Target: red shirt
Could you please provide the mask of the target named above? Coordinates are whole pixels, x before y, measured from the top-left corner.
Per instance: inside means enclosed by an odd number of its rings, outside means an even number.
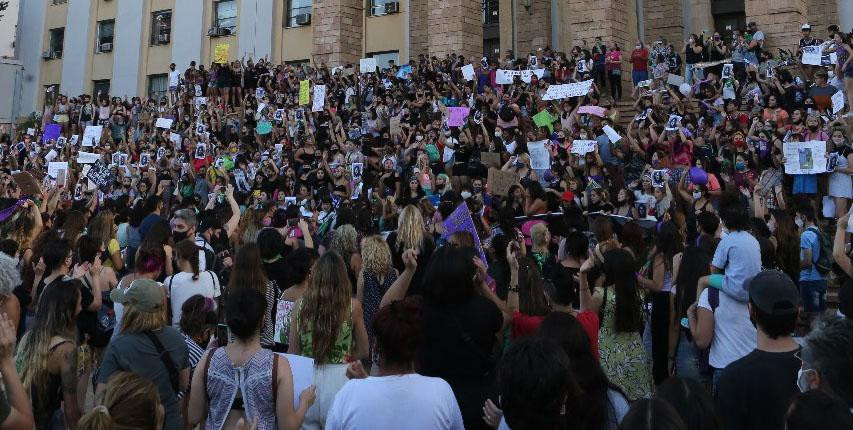
[[[514,340],[535,334],[545,316],[532,316],[524,314],[517,310],[513,315],[510,327],[510,337]],[[577,320],[581,325],[589,338],[591,352],[595,359],[599,360],[598,336],[599,328],[599,320],[597,312],[587,311],[577,312],[575,316]]]
[[[591,350],[593,357],[599,361],[598,335],[599,331],[599,318],[597,312],[587,311],[577,312],[575,316],[589,337]]]
[[[631,53],[632,71],[646,71],[648,68],[648,62],[649,52],[645,47],[640,49],[634,49]]]

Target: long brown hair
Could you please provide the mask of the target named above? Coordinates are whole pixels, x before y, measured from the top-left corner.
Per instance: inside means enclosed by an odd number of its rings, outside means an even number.
[[[198,280],[199,276],[199,248],[192,239],[186,239],[175,244],[175,250],[178,259],[189,262],[193,273],[192,280]]]
[[[234,264],[231,271],[228,288],[229,291],[239,288],[251,288],[265,294],[268,280],[264,270],[260,253],[260,249],[256,243],[252,242],[246,243],[239,247],[235,256]]]
[[[98,239],[103,244],[105,249],[108,249],[109,242],[113,238],[114,214],[109,210],[103,210],[96,215],[89,223],[87,234]]]
[[[82,430],[121,430],[130,429],[153,430],[161,427],[165,412],[161,409],[159,392],[152,382],[134,373],[128,372],[118,372],[109,378],[102,405],[95,408],[80,419],[78,428]]]
[[[300,333],[311,332],[313,356],[317,364],[323,364],[329,361],[328,356],[348,312],[351,301],[351,285],[345,264],[341,256],[333,251],[329,251],[318,259],[314,264],[311,273],[309,286],[303,296],[298,315],[297,327]]]

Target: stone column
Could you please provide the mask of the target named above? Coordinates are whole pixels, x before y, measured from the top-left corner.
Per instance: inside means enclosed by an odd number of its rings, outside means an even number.
[[[681,0],[645,0],[643,6],[645,28],[645,43],[651,47],[655,41],[663,37],[677,49],[681,49],[684,38],[683,6]]]
[[[777,48],[796,49],[800,36],[800,26],[807,21],[806,0],[745,0],[745,13],[747,22],[756,21],[759,30],[763,32],[766,38],[764,48],[773,50]]]
[[[409,56],[411,60],[416,60],[419,54],[428,54],[429,50],[429,43],[428,39],[429,35],[429,5],[427,1],[421,0],[410,0],[408,3],[410,18],[409,43]],[[401,63],[406,64],[401,57]]]
[[[361,0],[320,0],[314,2],[312,9],[312,26],[313,32],[312,61],[317,64],[324,63],[331,67],[347,64],[357,64],[362,55],[363,29],[363,16],[364,12]]]
[[[516,58],[526,58],[539,48],[544,48],[551,45],[551,0],[529,0],[529,7],[524,6],[525,1],[519,1],[516,3],[517,29],[517,41],[518,51],[516,54]]]
[[[482,2],[473,0],[428,0],[428,7],[429,21],[428,36],[429,54],[442,58],[449,53],[455,53],[471,59],[478,59],[482,57],[483,49],[482,43],[483,39],[482,24]]]

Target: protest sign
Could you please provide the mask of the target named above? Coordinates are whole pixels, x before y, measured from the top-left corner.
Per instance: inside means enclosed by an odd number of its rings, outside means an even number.
[[[669,72],[667,79],[667,83],[668,85],[672,85],[677,87],[681,85],[681,84],[685,82],[685,78],[682,76],[676,74],[670,73]]]
[[[14,180],[20,190],[20,194],[23,196],[33,196],[41,194],[40,186],[30,172],[18,172],[12,174]]]
[[[730,64],[724,64],[722,70],[721,75],[721,79],[732,79],[733,77],[733,64],[729,63]]]
[[[326,93],[326,85],[315,85],[313,88],[313,95],[312,112],[320,112],[324,110]]]
[[[473,81],[475,78],[475,71],[472,65],[471,64],[467,64],[461,68],[461,70],[463,77],[466,81]]]
[[[103,129],[103,126],[97,125],[99,126],[86,126],[83,136],[83,142],[82,146],[97,146],[100,142],[101,137]]]
[[[637,87],[641,87],[648,88],[650,87],[653,80],[651,79],[646,79],[648,80],[639,81],[636,85]]]
[[[588,80],[581,82],[557,85],[550,85],[547,89],[545,94],[542,99],[545,100],[554,100],[575,97],[584,96],[588,94],[592,86],[593,80]]]
[[[589,114],[604,118],[606,109],[599,106],[586,105],[582,106],[578,109],[578,114]]]
[[[488,173],[487,182],[489,187],[490,193],[497,196],[507,196],[509,189],[512,185],[519,184],[519,177],[517,173],[510,171],[503,171],[496,168],[489,168]]]
[[[356,182],[360,181],[363,173],[363,163],[352,163],[351,166],[351,171],[352,179],[355,183]]]
[[[53,149],[51,149],[45,156],[45,160],[49,162],[50,162],[58,156],[58,153]]]
[[[401,66],[396,75],[397,78],[406,80],[409,79],[409,75],[412,73],[412,69],[411,65],[406,64],[406,65]]]
[[[832,105],[832,110],[834,115],[841,111],[844,107],[845,102],[844,98],[844,94],[842,91],[838,91],[831,97]]]
[[[542,141],[528,142],[527,144],[528,152],[529,152],[531,168],[535,170],[546,170],[551,168],[550,159],[550,152],[545,146],[547,140],[540,140]]]
[[[56,147],[60,149],[64,148],[67,143],[67,138],[61,136],[56,139]]]
[[[602,128],[605,133],[608,137],[611,142],[614,143],[618,142],[621,138],[621,137],[612,127],[608,125],[604,125]]]
[[[164,118],[160,117],[162,118],[157,118],[155,125],[156,128],[170,129],[173,123],[173,119],[168,118]]]
[[[389,124],[390,132],[392,135],[396,134],[398,135],[402,133],[401,120],[402,119],[398,116],[394,116],[390,118]]]
[[[202,159],[206,158],[206,145],[203,143],[197,143],[195,150],[194,157],[196,159]]]
[[[822,141],[810,141],[806,142],[783,142],[783,156],[785,159],[785,174],[814,174],[826,172],[827,160],[826,142]]]
[[[201,109],[202,104],[203,105],[207,106],[207,98],[205,97],[195,97],[194,100],[194,105],[196,109],[197,110]]]
[[[531,117],[537,127],[548,127],[551,132],[553,132],[553,128],[552,123],[559,118],[553,117],[549,111],[546,109]]]
[[[109,187],[115,180],[114,176],[108,167],[100,160],[98,160],[94,163],[89,165],[87,170],[85,171],[84,176],[96,187],[97,187],[103,191]]]
[[[95,162],[100,159],[100,154],[94,153],[79,151],[78,153],[77,162],[79,164],[90,164]]]
[[[481,152],[480,157],[481,155],[481,163],[487,168],[493,167],[497,168],[501,168],[501,158],[499,153],[491,152]]]
[[[214,62],[221,64],[227,64],[229,59],[229,55],[230,45],[226,43],[215,44],[214,53]]]
[[[274,112],[273,116],[273,120],[278,122],[282,122],[284,119],[285,110],[283,109],[278,109]]]
[[[47,175],[54,179],[58,178],[60,170],[68,170],[69,166],[68,162],[48,162]]]
[[[533,75],[537,75],[537,79],[541,79],[544,74],[544,69],[524,70],[513,70],[500,69],[496,70],[495,81],[498,84],[511,84],[517,75],[524,83],[530,83]]]
[[[77,145],[79,141],[80,135],[72,135],[69,142],[70,145],[75,146]]]
[[[302,80],[299,84],[299,106],[306,105],[310,102],[310,84],[309,80]]]
[[[658,187],[663,187],[666,181],[666,177],[668,170],[666,169],[661,169],[657,170],[653,170],[651,173],[651,178],[652,186],[657,188]]]
[[[469,115],[470,109],[469,107],[447,107],[448,116],[447,125],[451,127],[459,127],[463,125],[466,118]]]
[[[446,239],[456,232],[464,231],[470,233],[474,241],[474,248],[477,252],[482,262],[487,265],[487,261],[484,254],[470,211],[464,200],[443,222],[445,231],[441,236]]]
[[[26,134],[32,137],[33,136],[35,136],[36,132],[34,128],[28,128]]]
[[[668,119],[667,124],[665,129],[668,131],[674,131],[678,129],[681,125],[682,117],[676,114],[671,114]]]
[[[42,141],[45,142],[49,140],[56,140],[60,135],[62,127],[60,124],[48,124],[45,129]]]
[[[593,140],[574,140],[571,144],[571,153],[580,155],[584,155],[589,152],[595,151],[597,147],[597,141]]]
[[[359,64],[359,69],[360,73],[375,73],[377,67],[377,63],[375,58],[361,58]]]
[[[150,154],[148,153],[142,153],[140,154],[139,163],[139,167],[145,167],[149,164],[150,160]]]
[[[821,66],[821,59],[822,55],[821,50],[821,46],[804,46],[801,48],[802,52],[802,56],[801,60],[802,64],[808,65],[812,65]]]
[[[180,150],[182,145],[182,135],[177,133],[170,133],[170,137],[169,139],[174,145],[175,149]]]

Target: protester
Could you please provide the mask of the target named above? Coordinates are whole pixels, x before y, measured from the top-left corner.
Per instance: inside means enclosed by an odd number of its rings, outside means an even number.
[[[106,430],[118,428],[131,428],[143,430],[157,430],[163,428],[165,415],[157,389],[150,381],[139,375],[129,372],[118,372],[111,377],[106,386],[102,403],[81,418],[78,428],[82,430]]]

